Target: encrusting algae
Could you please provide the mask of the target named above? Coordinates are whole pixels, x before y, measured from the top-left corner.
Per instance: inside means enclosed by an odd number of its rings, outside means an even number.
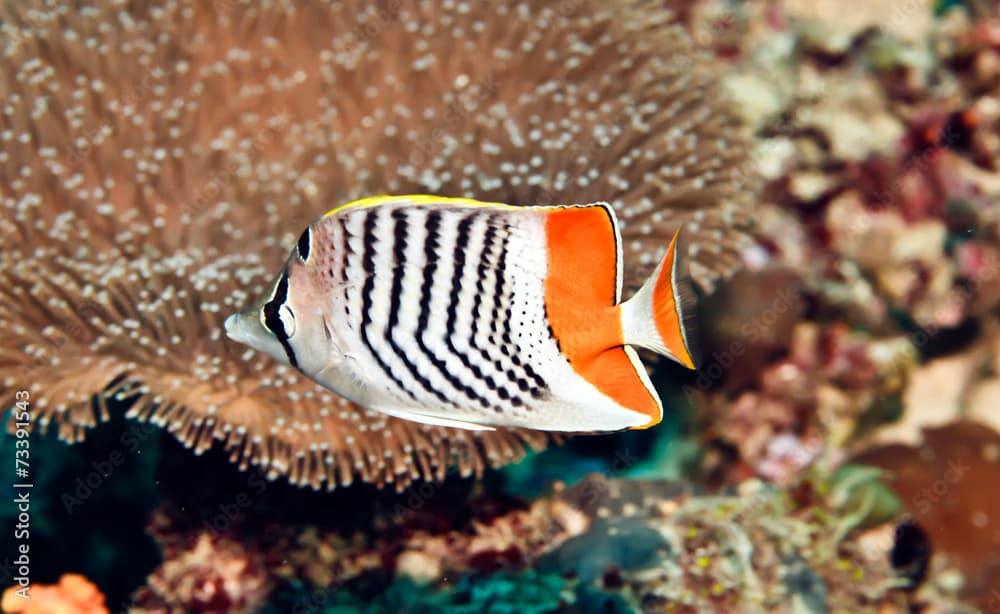
[[[691,46],[666,10],[638,0],[607,8],[581,3],[524,2],[513,7],[466,3],[349,4],[299,6],[163,1],[129,7],[111,2],[81,9],[19,4],[0,8],[4,40],[0,86],[7,94],[0,118],[3,253],[0,257],[0,402],[8,406],[16,389],[29,385],[41,426],[56,425],[62,438],[77,442],[115,406],[128,404],[130,416],[160,424],[199,453],[219,441],[243,467],[254,465],[299,484],[330,488],[359,480],[402,487],[416,478],[441,478],[453,462],[466,475],[509,462],[548,441],[547,435],[521,430],[474,433],[408,423],[365,410],[317,387],[298,373],[224,338],[223,319],[263,289],[304,225],[334,204],[378,193],[430,193],[504,202],[540,204],[608,200],[620,217],[627,255],[625,285],[633,290],[661,259],[670,237],[683,222],[691,237],[692,277],[705,290],[738,265],[754,180],[738,126],[722,107],[714,62]]]

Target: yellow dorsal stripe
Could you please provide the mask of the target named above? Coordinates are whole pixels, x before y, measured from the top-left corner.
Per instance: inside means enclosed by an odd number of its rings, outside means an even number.
[[[328,217],[347,209],[372,207],[384,204],[399,202],[404,202],[415,205],[433,205],[437,204],[459,206],[482,206],[509,209],[516,209],[523,208],[503,203],[493,202],[485,202],[463,197],[445,197],[429,195],[379,195],[359,199],[336,207],[327,212],[323,217]]]

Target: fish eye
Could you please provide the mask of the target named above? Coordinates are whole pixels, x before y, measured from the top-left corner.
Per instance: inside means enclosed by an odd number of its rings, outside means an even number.
[[[278,311],[278,314],[283,326],[286,337],[293,337],[295,333],[296,323],[294,312],[288,304],[282,304]]]
[[[306,262],[310,253],[311,239],[310,227],[307,227],[300,236],[297,243],[297,249],[298,255],[302,262]]]

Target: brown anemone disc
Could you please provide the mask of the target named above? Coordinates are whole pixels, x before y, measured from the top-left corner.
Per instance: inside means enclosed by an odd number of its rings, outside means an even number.
[[[302,4],[189,1],[123,2],[69,8],[62,3],[23,2],[0,6],[4,46],[0,69],[0,88],[7,94],[0,116],[0,241],[0,403],[9,407],[18,389],[29,389],[41,425],[56,424],[62,437],[75,442],[106,416],[108,398],[128,400],[132,416],[160,424],[199,452],[220,441],[242,465],[257,465],[297,483],[329,488],[359,480],[401,488],[415,479],[438,478],[454,463],[466,474],[511,462],[552,437],[523,429],[478,433],[408,423],[364,410],[223,336],[222,321],[264,289],[304,226],[334,205],[377,193],[430,193],[524,204],[612,201],[622,219],[627,281],[632,288],[649,273],[681,222],[690,232],[692,276],[706,290],[737,266],[755,182],[742,134],[716,90],[718,66],[691,45],[662,3],[569,1],[504,3],[391,1]]]

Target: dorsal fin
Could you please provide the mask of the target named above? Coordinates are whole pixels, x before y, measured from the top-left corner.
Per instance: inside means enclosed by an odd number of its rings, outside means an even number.
[[[451,197],[417,194],[410,194],[406,195],[378,195],[359,199],[340,205],[328,211],[323,217],[328,217],[349,209],[362,208],[393,204],[402,205],[422,205],[431,206],[436,205],[469,206],[490,207],[504,209],[514,209],[519,207],[502,203],[480,201],[462,197]]]
[[[614,209],[607,203],[588,204],[548,208],[546,231],[550,265],[548,277],[557,281],[565,279],[568,292],[562,299],[581,301],[587,306],[608,307],[618,304],[621,299],[623,272],[622,267],[622,240]]]

